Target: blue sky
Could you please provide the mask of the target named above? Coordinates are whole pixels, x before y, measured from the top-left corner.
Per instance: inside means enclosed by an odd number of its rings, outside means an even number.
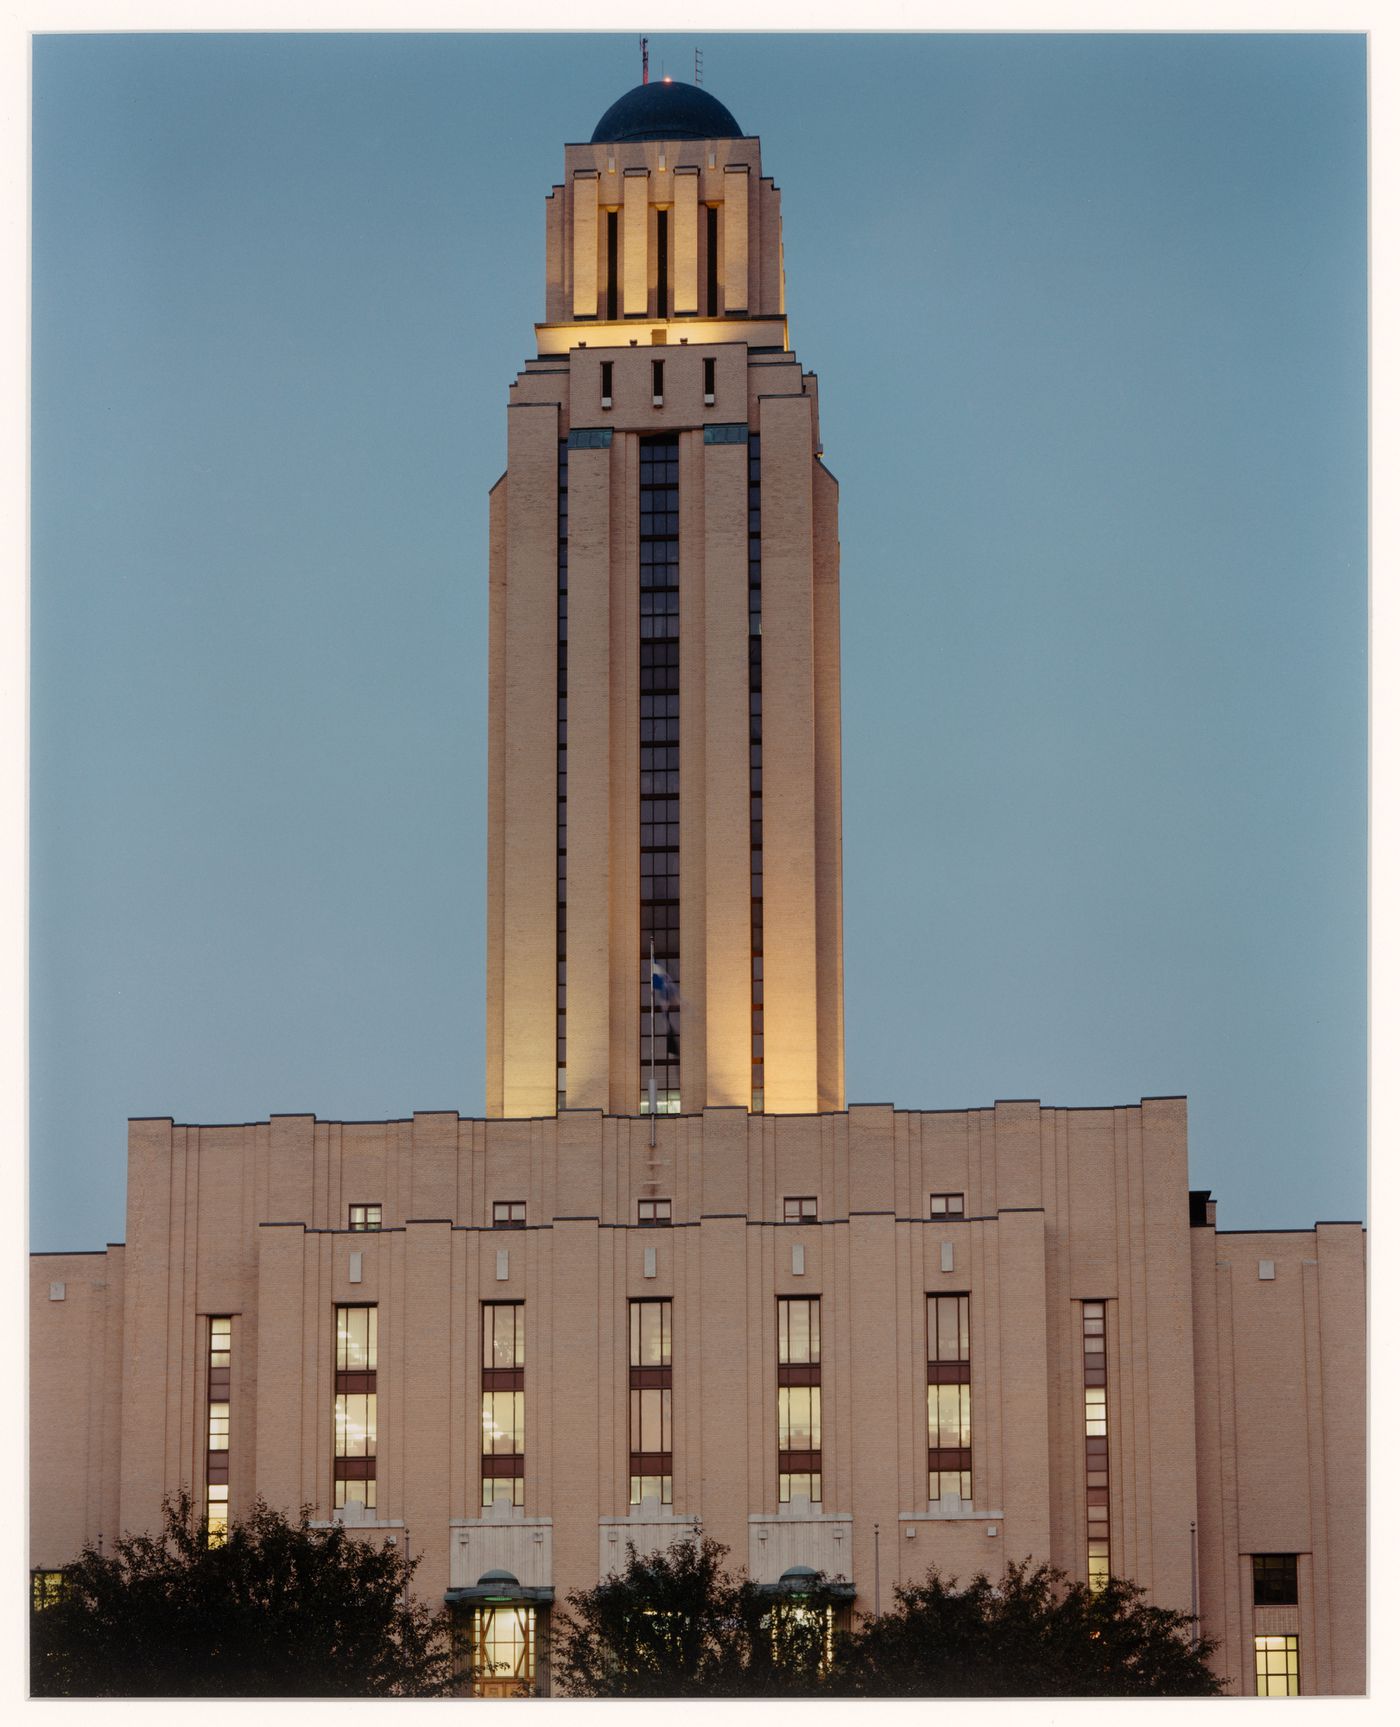
[[[1079,1106],[1188,1094],[1193,1184],[1215,1189],[1224,1228],[1365,1215],[1366,59],[1360,36],[653,37],[651,67],[687,78],[700,45],[707,85],[763,143],[765,168],[782,186],[792,344],[820,380],[826,461],[842,483],[847,1073],[850,1099],[955,1109],[1015,1096]],[[572,141],[639,75],[632,36],[157,36],[40,38],[33,70],[30,1101],[32,1246],[91,1247],[123,1237],[126,1116],[236,1122],[294,1110],[352,1119],[483,1108],[486,492],[504,466],[505,395],[542,313],[543,200]]]

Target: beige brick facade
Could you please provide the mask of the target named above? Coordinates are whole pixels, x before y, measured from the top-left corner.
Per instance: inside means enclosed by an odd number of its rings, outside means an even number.
[[[421,1594],[469,1613],[483,1574],[511,1572],[540,1632],[532,1682],[547,1690],[549,1602],[699,1525],[765,1584],[802,1563],[850,1580],[863,1611],[933,1565],[963,1577],[1025,1556],[1089,1576],[1092,1522],[1107,1526],[1108,1563],[1164,1605],[1198,1612],[1232,1692],[1253,1692],[1256,1636],[1295,1638],[1301,1690],[1352,1694],[1365,1688],[1365,1239],[1357,1223],[1273,1233],[1216,1232],[1213,1201],[1188,1191],[1185,1100],[1071,1111],[1023,1101],[948,1113],[846,1105],[843,1057],[837,486],[822,463],[815,382],[787,348],[778,190],[763,176],[755,137],[571,144],[546,219],[546,323],[510,394],[507,471],[490,495],[487,1119],[439,1113],[365,1124],[287,1117],[233,1127],[130,1123],[127,1241],[102,1253],[36,1254],[31,1278],[31,1565],[60,1569],[85,1541],[156,1526],[163,1496],[210,1483],[211,1320],[230,1319],[227,1474],[233,1516],[261,1497],[412,1543]],[[639,997],[645,851],[641,559],[654,542],[642,480],[657,433],[674,434],[678,730],[679,1113],[647,1119]],[[337,1448],[337,1307],[377,1312],[375,1455],[353,1479],[376,1503],[335,1507],[352,1478]],[[632,1304],[669,1302],[669,1445],[639,1445],[633,1426]],[[778,1358],[793,1302],[820,1319],[819,1359],[795,1378]],[[784,1396],[817,1376],[821,1424],[804,1449],[779,1431]],[[1297,1602],[1254,1604],[1254,1555],[1294,1558]],[[523,1440],[482,1456],[498,1388],[523,1393]],[[518,1304],[524,1356],[486,1358],[482,1326],[498,1304]],[[930,1297],[967,1322],[960,1356],[935,1344]],[[967,1427],[934,1431],[945,1388]],[[638,1487],[664,1452],[667,1494]]]

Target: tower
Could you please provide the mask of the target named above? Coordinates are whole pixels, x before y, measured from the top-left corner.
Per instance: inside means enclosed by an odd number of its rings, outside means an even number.
[[[658,1110],[673,1113],[724,1104],[786,1115],[844,1108],[837,485],[822,463],[815,382],[788,347],[779,190],[762,172],[759,144],[708,91],[667,81],[637,86],[606,111],[588,143],[566,145],[564,181],[547,198],[545,321],[536,325],[537,350],[510,388],[506,472],[491,493],[487,1115],[544,1116],[567,1106],[631,1115],[646,1107],[654,1068]],[[651,952],[679,1000],[652,984]]]

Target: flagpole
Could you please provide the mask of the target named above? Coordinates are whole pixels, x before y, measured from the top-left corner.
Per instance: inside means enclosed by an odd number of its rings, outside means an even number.
[[[650,1122],[649,1145],[654,1147],[656,1143],[656,1123],[657,1093],[655,1071],[655,959],[653,939],[650,943],[649,989],[650,993],[649,1048],[649,1080],[648,1085]]]

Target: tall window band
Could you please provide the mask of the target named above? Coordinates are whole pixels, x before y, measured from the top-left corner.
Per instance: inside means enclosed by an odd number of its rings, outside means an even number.
[[[377,1507],[377,1306],[343,1305],[336,1307],[336,1359],[334,1437],[334,1504],[337,1509],[357,1503],[369,1511]]]
[[[795,1495],[804,1495],[815,1505],[822,1501],[820,1351],[820,1298],[779,1297],[777,1305],[778,1337],[778,1432],[779,1502],[788,1504]]]
[[[556,1106],[561,1109],[566,1106],[567,1082],[566,1003],[567,871],[567,713],[568,615],[568,439],[558,440],[557,487],[557,632],[556,891]],[[611,362],[604,365],[604,397],[611,397]]]
[[[229,1440],[230,1436],[232,1321],[230,1316],[210,1317],[207,1386],[206,1506],[205,1526],[211,1544],[221,1542],[227,1533],[229,1517]]]
[[[524,1310],[522,1303],[485,1303],[482,1307],[482,1507],[489,1507],[501,1499],[521,1508],[524,1503],[524,1464],[525,1442],[524,1376],[525,1360]]]
[[[1082,1302],[1087,1560],[1086,1576],[1091,1588],[1098,1590],[1107,1583],[1111,1570],[1106,1329],[1106,1302],[1098,1300]]]
[[[650,1497],[665,1505],[672,1504],[672,1410],[671,1300],[637,1300],[630,1303],[629,1429],[630,1433],[630,1503],[635,1505]]]
[[[748,440],[748,604],[751,896],[751,1109],[757,1113],[764,1110],[763,948],[763,815],[761,604],[761,477],[759,436],[750,432]]]
[[[649,1109],[650,1063],[655,1062],[657,1108],[660,1113],[680,1113],[680,1011],[656,1000],[654,1020],[651,951],[674,985],[680,986],[679,893],[679,439],[674,433],[640,439],[640,572],[640,969],[640,1110]]]
[[[968,1504],[972,1501],[970,1421],[971,1409],[971,1377],[968,1294],[940,1294],[927,1297],[928,1385],[928,1498],[935,1505],[949,1494]]]

